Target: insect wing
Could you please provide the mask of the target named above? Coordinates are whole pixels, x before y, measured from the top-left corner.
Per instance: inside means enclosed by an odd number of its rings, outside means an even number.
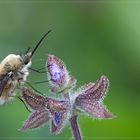
[[[11,75],[7,74],[8,75],[0,75],[0,96],[1,96],[4,89],[9,80]]]

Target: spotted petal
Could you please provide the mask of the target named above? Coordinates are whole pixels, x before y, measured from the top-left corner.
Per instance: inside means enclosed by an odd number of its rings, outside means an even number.
[[[106,95],[109,84],[109,81],[106,76],[100,76],[102,77],[98,80],[97,80],[95,84],[94,83],[90,83],[85,85],[81,87],[77,94],[78,94],[77,98],[75,99],[78,101],[86,99],[93,99],[98,101],[103,99],[105,96]]]
[[[101,78],[94,84],[95,83],[90,83],[85,85],[81,87],[77,94],[78,94],[78,95],[75,100],[75,106],[85,112],[89,114],[93,117],[98,118],[111,118],[114,116],[102,105],[102,101],[106,94],[107,89],[109,84],[109,81],[106,76],[101,76]]]
[[[93,117],[99,119],[108,118],[112,118],[113,116],[113,114],[108,111],[101,103],[94,100],[90,100],[86,99],[79,102],[76,102],[76,104],[77,108],[78,108],[83,111],[87,113]]]
[[[45,106],[47,106],[47,108],[51,110],[60,111],[67,110],[69,107],[69,105],[67,101],[61,100],[57,100],[50,98],[46,98]]]
[[[30,110],[36,110],[42,107],[44,107],[44,103],[46,99],[45,97],[34,93],[34,92],[26,88],[22,88],[21,93],[21,98],[27,106],[29,109]]]
[[[23,131],[34,128],[37,128],[41,126],[48,121],[50,117],[49,118],[49,114],[48,110],[43,109],[45,108],[41,108],[31,114],[23,126],[20,130]]]

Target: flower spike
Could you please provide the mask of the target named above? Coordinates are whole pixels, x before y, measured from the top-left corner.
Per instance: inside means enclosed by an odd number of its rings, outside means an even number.
[[[55,99],[37,94],[30,90],[26,88],[21,89],[21,94],[22,96],[20,98],[29,109],[30,111],[31,109],[31,114],[21,129],[22,131],[30,129],[37,128],[50,121],[51,133],[56,134],[60,133],[62,129],[65,125],[68,120],[69,120],[75,140],[82,140],[82,138],[81,134],[77,120],[79,113],[83,112],[84,113],[91,116],[92,117],[98,119],[104,119],[113,118],[114,116],[103,104],[103,100],[105,97],[107,93],[109,85],[109,81],[107,77],[105,76],[101,76],[95,83],[89,82],[91,83],[86,84],[76,91],[72,90],[73,88],[76,84],[76,80],[70,75],[69,74],[65,65],[62,60],[53,55],[49,55],[48,57],[47,66],[48,80],[50,85],[50,90],[55,93],[62,93],[62,100]]]

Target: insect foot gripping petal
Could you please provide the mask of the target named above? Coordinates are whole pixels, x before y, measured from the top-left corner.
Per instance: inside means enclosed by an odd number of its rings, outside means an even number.
[[[48,122],[50,117],[49,118],[49,114],[48,110],[45,109],[45,108],[42,108],[38,109],[39,110],[33,112],[26,121],[23,126],[20,130],[23,131],[30,129],[37,128]]]
[[[53,55],[48,55],[47,67],[48,74],[50,87],[52,92],[54,92],[58,93],[70,88],[75,85],[76,81],[73,77],[70,76],[67,70],[65,65],[62,60],[61,60],[55,56]]]
[[[75,100],[75,104],[77,108],[89,114],[93,117],[99,119],[108,118],[112,118],[114,117],[113,114],[108,111],[103,105],[102,101],[106,94],[107,88],[109,84],[109,82],[106,76],[101,76],[101,77],[95,84],[91,83],[88,84],[82,87],[80,91],[79,89],[79,93],[77,93],[78,95]]]

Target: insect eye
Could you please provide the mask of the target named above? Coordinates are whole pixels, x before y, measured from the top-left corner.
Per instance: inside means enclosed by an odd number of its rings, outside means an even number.
[[[28,54],[22,54],[21,57],[23,64],[26,65],[30,62],[30,55]]]
[[[29,61],[27,60],[29,59],[25,59],[24,62],[25,65],[27,65]]]
[[[30,60],[27,56],[24,60],[24,64],[27,65],[29,62]]]

